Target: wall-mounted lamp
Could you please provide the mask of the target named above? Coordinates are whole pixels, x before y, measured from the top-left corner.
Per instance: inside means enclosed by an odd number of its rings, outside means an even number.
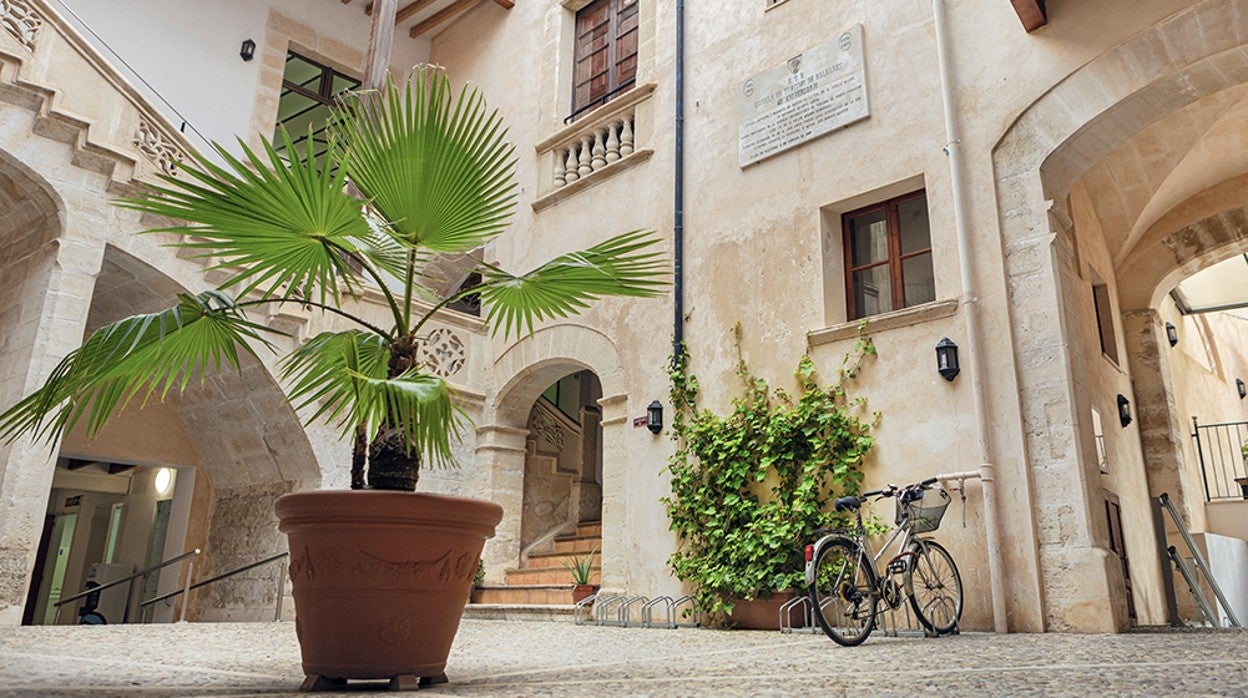
[[[254,55],[256,44],[251,38],[243,40],[239,54],[243,61],[251,61],[254,57]]]
[[[1239,396],[1241,400],[1248,396],[1248,387],[1246,387],[1244,380],[1236,378],[1236,382],[1237,390]]]
[[[1117,405],[1120,422],[1122,427],[1127,427],[1132,421],[1130,402],[1124,395],[1117,394]]]
[[[1171,347],[1176,346],[1179,340],[1178,339],[1177,330],[1174,324],[1170,322],[1166,322],[1165,328],[1167,339]]]
[[[947,381],[951,381],[957,376],[960,371],[958,356],[958,346],[948,338],[942,338],[935,347],[937,358],[938,371]]]
[[[646,427],[654,434],[659,434],[663,426],[663,408],[659,401],[655,400],[647,406]]]

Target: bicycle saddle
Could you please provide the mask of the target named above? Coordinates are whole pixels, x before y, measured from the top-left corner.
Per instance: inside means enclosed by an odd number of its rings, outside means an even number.
[[[834,501],[834,509],[837,511],[854,511],[861,507],[862,501],[858,496],[846,496],[838,498]]]

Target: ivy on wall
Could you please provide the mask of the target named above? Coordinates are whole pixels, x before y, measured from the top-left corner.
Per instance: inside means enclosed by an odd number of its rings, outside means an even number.
[[[670,371],[673,414],[671,429],[678,446],[668,463],[673,495],[663,498],[680,544],[668,561],[677,577],[695,587],[699,609],[714,616],[731,612],[733,599],[750,599],[804,586],[803,549],[816,530],[845,524],[829,505],[835,497],[858,493],[863,477],[861,463],[875,441],[869,433],[879,414],[861,420],[863,398],[849,398],[846,389],[865,357],[877,353],[872,340],[861,331],[853,351],[845,356],[834,385],[821,386],[810,356],[802,356],[795,373],[801,393],[794,397],[750,373],[741,352],[741,329],[739,323],[733,330],[738,357],[736,372],[742,383],[742,393],[732,400],[730,412],[722,416],[698,407],[699,379],[688,371],[688,355],[683,348]]]

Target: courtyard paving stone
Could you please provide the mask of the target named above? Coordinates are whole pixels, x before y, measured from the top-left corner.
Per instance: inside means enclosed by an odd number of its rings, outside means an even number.
[[[937,639],[872,637],[860,648],[841,648],[821,635],[691,629],[672,630],[578,626],[570,622],[464,620],[446,670],[452,683],[426,690],[431,694],[478,696],[659,696],[847,694],[878,695],[1248,695],[1248,633],[1235,631],[1107,635],[970,633]],[[0,696],[128,695],[192,696],[295,695],[302,678],[293,623],[252,623],[0,628]],[[375,690],[381,686],[352,684],[350,693]]]

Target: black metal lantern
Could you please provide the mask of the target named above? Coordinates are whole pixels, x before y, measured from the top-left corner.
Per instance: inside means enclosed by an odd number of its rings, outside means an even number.
[[[959,374],[960,370],[957,345],[948,338],[942,338],[935,347],[937,358],[938,371],[947,381],[951,381]]]
[[[1125,428],[1132,422],[1131,410],[1129,400],[1121,394],[1117,394],[1117,405],[1121,426]]]
[[[1244,380],[1236,378],[1237,391],[1241,400],[1248,396],[1248,387],[1246,387]]]
[[[253,60],[256,44],[251,38],[243,40],[239,54],[244,61],[249,61]]]
[[[1178,338],[1176,326],[1172,322],[1167,322],[1165,325],[1167,339],[1171,347],[1176,346],[1178,342]]]
[[[652,434],[659,434],[663,426],[663,407],[659,401],[655,400],[648,405],[647,409],[646,426]]]

